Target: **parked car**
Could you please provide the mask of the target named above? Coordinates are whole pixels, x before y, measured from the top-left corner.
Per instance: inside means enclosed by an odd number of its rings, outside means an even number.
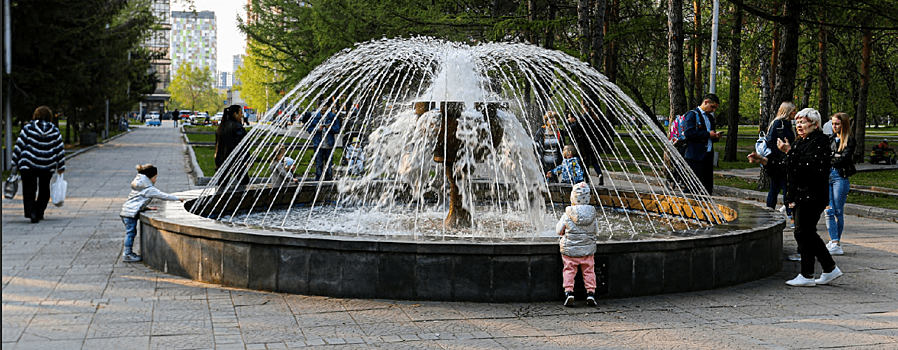
[[[161,121],[158,114],[154,115],[147,114],[147,118],[145,124],[147,126],[161,126]]]
[[[218,125],[221,121],[223,117],[223,112],[219,112],[217,113],[209,119],[211,125]]]

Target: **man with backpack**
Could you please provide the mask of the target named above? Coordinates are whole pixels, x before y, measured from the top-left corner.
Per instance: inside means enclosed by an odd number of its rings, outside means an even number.
[[[709,194],[713,193],[713,142],[718,142],[723,133],[716,131],[714,113],[719,105],[719,98],[714,94],[706,94],[701,105],[685,114],[682,127],[683,133],[687,141],[684,147],[683,155],[691,169],[696,175]]]

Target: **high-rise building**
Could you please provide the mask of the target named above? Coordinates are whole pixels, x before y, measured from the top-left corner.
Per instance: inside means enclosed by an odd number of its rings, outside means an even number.
[[[217,29],[215,13],[211,11],[191,12],[172,11],[171,52],[172,63],[171,70],[176,73],[181,64],[190,63],[199,68],[208,67],[211,74],[216,74],[217,70],[216,64],[217,56]]]
[[[145,97],[142,103],[142,109],[149,111],[156,111],[163,112],[166,101],[170,100],[170,95],[167,90],[171,82],[170,67],[171,69],[170,42],[171,23],[170,10],[170,0],[151,0],[152,11],[157,19],[158,29],[153,31],[143,44],[143,46],[149,49],[163,54],[161,58],[155,59],[151,62],[149,69],[151,73],[156,72],[159,81],[153,93]]]
[[[216,87],[220,89],[228,89],[232,86],[233,82],[233,75],[231,72],[223,71],[219,71],[216,75]]]
[[[240,85],[240,81],[237,76],[238,69],[242,67],[244,59],[244,55],[240,54],[233,56],[233,86],[238,86]]]

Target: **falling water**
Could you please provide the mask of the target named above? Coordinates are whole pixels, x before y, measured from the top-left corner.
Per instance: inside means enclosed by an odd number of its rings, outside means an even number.
[[[604,131],[587,145],[575,145],[581,153],[597,155],[606,181],[602,187],[593,173],[594,198],[601,193],[613,201],[626,202],[624,193],[635,193],[655,198],[688,197],[709,216],[701,220],[637,209],[598,205],[603,236],[626,239],[703,226],[721,221],[722,214],[654,121],[615,85],[585,63],[563,53],[523,44],[490,43],[473,46],[429,38],[375,40],[336,54],[309,74],[260,120],[222,167],[242,170],[257,181],[247,189],[263,189],[290,199],[288,205],[276,205],[271,196],[252,195],[253,191],[233,191],[240,177],[218,172],[190,211],[225,222],[268,228],[348,234],[408,235],[427,239],[451,237],[522,238],[553,235],[554,224],[564,212],[564,204],[545,199],[547,194],[558,187],[548,184],[534,144],[534,133],[542,124],[542,114],[556,110],[565,125],[564,111],[572,111],[580,122]],[[313,145],[302,116],[312,115],[332,103],[344,121],[340,131],[344,156],[350,143],[363,148],[364,172],[353,174],[337,163],[334,183],[314,181],[313,155],[322,150]],[[455,136],[461,144],[455,156],[434,152],[444,135],[439,135],[442,103],[463,102]],[[470,213],[469,228],[442,225],[449,207],[447,178],[444,157],[456,159],[449,170],[458,185],[464,210]],[[268,168],[280,146],[300,164],[293,181],[273,182]],[[498,106],[493,121],[485,111],[487,105]],[[302,200],[301,192],[314,188],[311,200]],[[417,110],[415,102],[427,102],[428,110]],[[249,210],[233,209],[250,202]],[[583,113],[585,109],[592,111],[593,119]],[[494,133],[497,124],[502,132]]]

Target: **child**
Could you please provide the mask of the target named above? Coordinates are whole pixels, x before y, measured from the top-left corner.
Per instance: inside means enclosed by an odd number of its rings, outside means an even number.
[[[156,198],[167,200],[180,200],[182,203],[184,200],[156,189],[154,186],[156,182],[158,169],[150,164],[136,166],[138,173],[131,183],[132,190],[122,208],[120,215],[125,226],[126,232],[122,262],[138,262],[143,259],[132,251],[133,242],[137,232],[138,214],[145,209],[152,210],[158,209],[154,207],[147,207],[151,199]]]
[[[581,166],[581,161],[577,156],[575,148],[569,145],[564,147],[563,152],[564,161],[561,164],[547,173],[546,175],[548,179],[556,178],[558,182],[571,184],[583,182],[584,180],[584,173]]]
[[[591,193],[589,185],[581,181],[572,187],[571,198],[572,205],[565,208],[565,213],[556,225],[556,233],[562,236],[559,242],[563,263],[563,285],[565,292],[564,306],[573,306],[574,298],[573,292],[574,282],[578,266],[582,272],[584,282],[587,293],[587,306],[596,306],[595,296],[596,278],[594,268],[598,226],[596,219],[596,208],[590,204]]]
[[[270,168],[271,172],[271,182],[272,186],[282,186],[286,181],[297,182],[298,180],[293,177],[293,172],[295,169],[295,160],[286,156],[286,150],[283,145],[279,145]]]
[[[364,172],[364,168],[365,154],[363,149],[361,143],[358,138],[353,138],[353,141],[346,149],[345,157],[348,159],[348,168],[347,172],[351,175],[356,176],[361,176]]]

